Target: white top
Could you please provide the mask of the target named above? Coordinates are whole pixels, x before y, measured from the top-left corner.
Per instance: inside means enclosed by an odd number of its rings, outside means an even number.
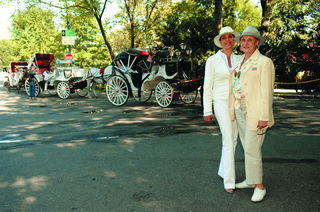
[[[204,83],[203,98],[204,116],[212,115],[212,104],[214,99],[223,99],[227,100],[229,97],[229,82],[230,74],[237,64],[241,56],[237,55],[236,56],[233,52],[230,58],[232,67],[229,67],[227,57],[220,49],[217,53],[209,57],[206,62],[205,73]]]

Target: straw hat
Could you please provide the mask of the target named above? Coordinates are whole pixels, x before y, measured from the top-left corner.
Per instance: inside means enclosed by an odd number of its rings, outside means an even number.
[[[235,37],[239,35],[239,33],[234,31],[231,27],[227,26],[225,27],[223,27],[220,31],[219,35],[215,36],[214,41],[215,45],[221,48],[222,48],[222,46],[220,42],[220,39],[223,34],[225,34],[230,33],[234,35]]]
[[[239,44],[240,42],[240,40],[242,36],[246,35],[250,35],[256,37],[259,41],[258,48],[264,43],[265,39],[264,37],[260,36],[258,29],[256,27],[252,26],[250,26],[250,25],[246,27],[241,34],[241,35],[235,37],[235,39]]]

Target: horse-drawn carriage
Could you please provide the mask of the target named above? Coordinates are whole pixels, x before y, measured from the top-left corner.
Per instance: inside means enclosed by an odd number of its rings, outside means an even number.
[[[22,87],[23,87],[26,77],[28,62],[23,61],[19,61],[17,62],[11,62],[10,65],[8,75],[8,80],[6,84],[8,87],[8,89],[15,88],[19,89]]]
[[[45,53],[36,53],[28,63],[29,76],[30,74],[34,75],[35,87],[35,95],[38,96],[41,90],[43,91],[47,91],[54,96],[57,92],[60,98],[65,99],[69,97],[71,93],[77,92],[80,96],[84,96],[88,93],[83,89],[86,88],[86,80],[83,79],[84,75],[84,69],[79,68],[72,65],[74,61],[68,60],[56,60],[56,67],[54,67],[54,55]],[[29,95],[29,80],[26,80],[25,85],[25,89],[27,94]]]
[[[182,59],[179,54],[175,55],[171,49],[166,50],[150,51],[143,49],[130,49],[121,53],[113,60],[112,65],[113,67],[112,74],[107,81],[106,86],[106,95],[111,104],[118,106],[124,105],[127,101],[129,97],[133,97],[142,102],[148,101],[154,90],[156,102],[162,107],[167,107],[175,100],[180,99],[186,103],[193,103],[197,97],[198,89],[203,84],[203,78],[193,77],[192,74],[190,62]]]

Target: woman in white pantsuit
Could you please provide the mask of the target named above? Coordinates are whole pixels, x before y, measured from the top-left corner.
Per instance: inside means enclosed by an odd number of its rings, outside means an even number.
[[[218,175],[222,177],[224,181],[224,187],[227,192],[233,193],[235,188],[235,169],[234,154],[237,142],[237,129],[236,122],[231,120],[229,112],[229,80],[231,72],[237,63],[240,56],[233,54],[233,47],[235,43],[234,37],[240,34],[236,32],[229,26],[222,28],[219,34],[214,39],[215,45],[221,48],[217,53],[209,57],[206,62],[203,94],[204,120],[210,123],[212,122],[212,105],[214,108],[214,113],[222,135],[222,150],[221,159],[218,172]]]
[[[272,108],[273,96],[273,89],[275,77],[275,71],[273,63],[271,59],[263,55],[259,52],[258,47],[263,44],[264,40],[260,35],[257,28],[248,25],[241,35],[234,38],[241,44],[241,49],[244,53],[239,64],[233,73],[231,78],[230,113],[233,120],[236,119],[240,137],[244,149],[245,161],[245,166],[246,180],[236,184],[236,188],[254,188],[254,192],[251,200],[254,202],[262,201],[266,194],[266,190],[262,182],[262,161],[261,148],[265,137],[266,129],[274,124],[274,120]]]

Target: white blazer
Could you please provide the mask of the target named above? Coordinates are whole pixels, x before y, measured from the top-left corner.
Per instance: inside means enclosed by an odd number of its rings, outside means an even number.
[[[232,68],[229,71],[226,56],[220,49],[217,53],[209,57],[206,62],[205,71],[205,75],[203,89],[203,115],[205,116],[213,114],[212,109],[212,104],[214,99],[223,99],[228,100],[229,96],[229,82],[230,74],[232,70],[237,64],[241,57],[241,56],[233,54],[232,52],[231,59]]]
[[[251,63],[247,66],[247,70],[244,71],[243,78],[243,84],[242,89],[245,96],[246,102],[247,113],[249,125],[250,130],[257,130],[257,125],[259,120],[264,121],[268,121],[268,126],[270,127],[274,125],[274,119],[272,106],[273,102],[273,94],[275,78],[275,70],[274,65],[271,59],[261,54],[257,48],[256,50],[246,63]],[[229,96],[230,100],[229,107],[231,117],[234,121],[235,117],[234,109],[235,105],[235,99],[232,90],[232,75],[230,75],[230,91]],[[243,56],[239,62],[239,66],[235,69],[240,69],[240,65],[243,60]]]

